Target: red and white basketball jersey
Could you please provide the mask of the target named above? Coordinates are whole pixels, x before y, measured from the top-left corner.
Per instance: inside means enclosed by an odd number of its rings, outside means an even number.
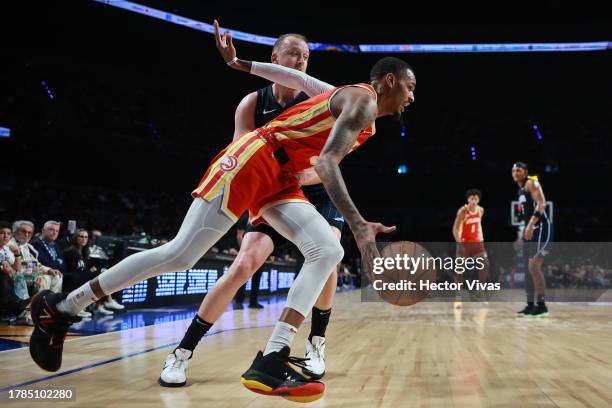
[[[474,213],[470,213],[469,210],[465,210],[467,215],[464,220],[462,224],[462,228],[461,237],[462,242],[483,242],[483,236],[481,222],[481,214],[479,209]]]

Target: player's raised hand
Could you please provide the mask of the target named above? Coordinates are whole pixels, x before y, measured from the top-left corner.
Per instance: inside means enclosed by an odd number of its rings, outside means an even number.
[[[236,51],[233,42],[231,34],[227,31],[221,36],[220,34],[218,21],[215,19],[213,24],[214,28],[214,34],[215,38],[216,46],[221,55],[226,63],[233,60],[236,56]]]

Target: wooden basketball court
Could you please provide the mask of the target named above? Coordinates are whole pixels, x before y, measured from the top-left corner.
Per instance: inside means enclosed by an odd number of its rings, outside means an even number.
[[[462,308],[456,310],[451,303],[421,303],[411,307],[398,307],[383,303],[361,303],[359,290],[338,294],[327,336],[327,355],[326,396],[310,405],[318,407],[612,407],[612,307],[608,304],[550,304],[551,316],[543,319],[521,319],[513,316],[522,305],[515,303],[463,303]],[[263,311],[241,310],[226,312],[211,334],[201,342],[189,366],[187,387],[174,389],[159,387],[157,381],[165,356],[181,338],[190,321],[183,320],[80,338],[68,338],[65,347],[63,368],[57,373],[42,372],[31,360],[26,348],[0,352],[0,388],[5,399],[9,388],[50,389],[74,388],[77,402],[21,403],[3,400],[2,406],[31,406],[141,407],[229,407],[286,407],[296,404],[280,398],[260,396],[245,389],[239,382],[240,374],[247,369],[257,350],[263,347],[283,306],[281,302],[269,305]],[[302,356],[309,323],[298,334],[292,354]]]

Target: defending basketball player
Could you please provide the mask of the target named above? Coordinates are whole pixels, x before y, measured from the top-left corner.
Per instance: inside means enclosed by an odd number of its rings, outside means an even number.
[[[488,261],[484,243],[482,224],[481,222],[484,215],[484,208],[479,205],[482,195],[481,191],[477,189],[469,189],[466,193],[466,197],[467,203],[458,210],[453,225],[453,235],[457,244],[457,257],[470,258],[483,258],[484,267],[478,270],[478,278],[480,282],[485,283],[488,276]],[[463,281],[464,276],[452,272],[456,277],[458,281]],[[476,300],[484,300],[481,293]]]
[[[166,358],[162,372],[158,381],[161,386],[178,387],[185,385],[187,380],[186,371],[189,362],[198,343],[223,313],[240,287],[255,273],[261,273],[260,269],[274,249],[288,241],[266,223],[263,222],[255,226],[248,224],[238,255],[224,275],[216,283],[203,300],[197,313],[180,343]],[[266,87],[245,96],[237,107],[235,114],[234,140],[272,120],[286,110],[310,98],[303,92],[274,83]],[[337,268],[334,267],[312,310],[311,330],[306,343],[305,358],[308,358],[302,371],[312,378],[319,379],[325,375],[325,333],[329,320],[337,282]],[[298,34],[287,34],[279,37],[273,47],[271,59],[273,63],[306,72],[310,53],[305,37]],[[321,184],[301,188],[308,199],[326,219],[337,239],[340,240],[343,223],[343,219]],[[215,20],[215,37],[218,47],[221,40],[218,30],[218,24]],[[319,181],[311,178],[310,182]]]
[[[242,375],[241,382],[249,389],[260,394],[281,396],[288,399],[305,402],[321,398],[325,389],[324,383],[306,378],[290,367],[288,362],[304,368],[304,358],[289,357],[291,344],[298,328],[315,303],[333,268],[343,257],[343,249],[324,218],[307,200],[301,190],[298,174],[312,167],[352,231],[365,263],[370,266],[377,255],[376,234],[393,232],[395,228],[367,221],[361,215],[349,195],[339,167],[339,161],[373,135],[375,118],[387,115],[399,116],[414,100],[415,76],[410,66],[400,59],[389,57],[383,58],[374,65],[370,74],[371,84],[356,84],[335,88],[301,72],[275,64],[259,63],[237,59],[230,35],[226,33],[221,40],[224,59],[231,67],[258,75],[287,87],[312,94],[313,88],[328,90],[289,109],[269,123],[237,139],[217,155],[192,194],[194,200],[176,237],[166,245],[130,256],[68,295],[43,291],[32,300],[32,315],[35,327],[30,340],[30,355],[43,370],[56,371],[61,365],[64,338],[71,323],[78,320],[75,315],[89,304],[102,297],[159,274],[189,269],[228,231],[242,213],[248,210],[251,222],[255,225],[264,220],[298,247],[304,255],[305,262],[287,297],[286,306],[264,350],[258,353],[250,368]]]
[[[519,219],[526,223],[523,235],[523,249],[525,257],[528,261],[528,269],[531,279],[525,278],[525,288],[527,296],[527,306],[517,313],[519,317],[544,317],[548,315],[548,311],[545,301],[545,280],[542,268],[544,258],[549,252],[552,240],[553,231],[552,220],[545,211],[546,201],[542,187],[537,176],[530,176],[527,164],[522,162],[516,162],[512,168],[512,177],[519,187],[518,194],[519,207],[518,212]],[[536,297],[537,304],[533,304]]]

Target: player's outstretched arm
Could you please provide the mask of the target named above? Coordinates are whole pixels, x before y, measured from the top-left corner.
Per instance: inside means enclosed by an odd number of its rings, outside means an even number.
[[[368,222],[361,215],[352,200],[348,192],[339,167],[339,163],[352,149],[361,131],[371,125],[376,118],[377,112],[376,102],[370,93],[360,88],[349,87],[340,90],[331,102],[331,111],[338,117],[335,124],[315,166],[315,170],[332,200],[353,232],[357,245],[360,250],[365,265],[373,265],[372,259],[379,256],[376,247],[375,241],[377,233],[389,233],[394,231],[396,227],[387,227],[379,223]]]
[[[243,60],[236,57],[236,52],[231,34],[227,32],[220,36],[218,21],[214,20],[214,35],[217,48],[225,61],[232,68],[259,76],[289,88],[299,90],[304,92],[310,97],[318,95],[334,88],[333,86],[308,75],[301,71],[285,67],[277,64],[256,62]]]

